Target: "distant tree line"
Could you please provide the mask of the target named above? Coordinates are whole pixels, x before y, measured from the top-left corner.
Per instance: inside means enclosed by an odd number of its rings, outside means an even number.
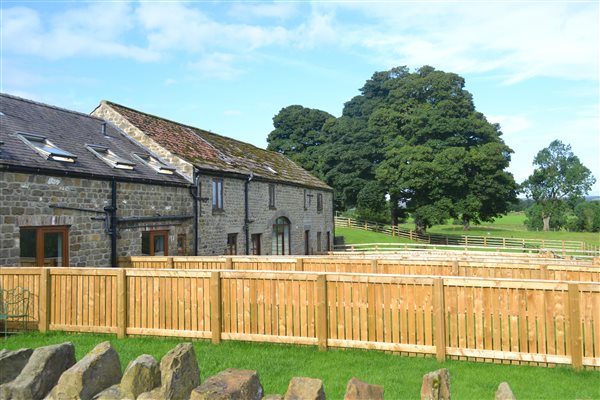
[[[396,223],[410,214],[414,218],[416,231],[423,232],[432,225],[454,218],[461,220],[465,230],[473,223],[488,221],[507,212],[516,199],[517,186],[512,175],[506,171],[513,151],[503,142],[499,125],[488,122],[484,115],[476,110],[472,96],[464,87],[466,82],[459,75],[424,66],[411,73],[405,66],[373,74],[360,90],[360,94],[346,102],[339,119],[323,111],[296,105],[283,108],[273,119],[275,129],[268,136],[268,149],[284,154],[334,187],[337,210],[356,209],[360,217]]]

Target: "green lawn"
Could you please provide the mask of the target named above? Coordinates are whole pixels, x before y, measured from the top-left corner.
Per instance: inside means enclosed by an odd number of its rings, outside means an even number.
[[[365,381],[385,386],[385,399],[418,399],[422,376],[427,372],[441,368],[449,368],[451,376],[452,397],[458,399],[492,399],[500,381],[508,381],[517,399],[600,399],[600,371],[585,371],[577,372],[567,367],[552,368],[491,364],[462,361],[448,361],[442,364],[433,358],[409,357],[375,351],[331,349],[325,352],[318,351],[316,347],[234,342],[224,342],[215,346],[207,341],[193,341],[201,372],[202,381],[226,368],[257,369],[266,393],[285,393],[289,380],[296,375],[318,378],[324,381],[327,399],[342,399],[347,381],[354,376]],[[10,337],[2,341],[1,347],[12,349],[35,347],[69,341],[75,343],[77,360],[81,358],[98,343],[109,339],[120,355],[122,367],[126,366],[129,361],[141,354],[150,354],[158,359],[184,339],[164,338],[132,337],[120,340],[113,335],[83,334],[69,334],[52,332],[47,334],[31,333]]]
[[[428,233],[436,234],[451,235],[492,236],[498,237],[515,238],[526,238],[550,240],[564,240],[581,241],[595,245],[600,245],[600,233],[584,232],[574,232],[560,231],[556,232],[528,231],[523,223],[527,216],[522,212],[512,212],[507,215],[498,218],[492,223],[484,223],[481,225],[472,225],[470,231],[464,231],[462,225],[453,225],[451,221],[444,225],[435,225],[428,229]],[[401,225],[403,228],[414,230],[414,225],[411,220],[406,223]]]
[[[404,238],[394,237],[385,234],[374,232],[351,228],[346,228],[338,227],[335,231],[336,236],[344,236],[346,244],[371,243],[414,243],[414,242]]]

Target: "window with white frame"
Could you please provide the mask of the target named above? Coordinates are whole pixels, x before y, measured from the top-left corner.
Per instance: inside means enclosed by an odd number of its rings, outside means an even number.
[[[212,206],[213,210],[223,210],[223,178],[213,178],[212,185]]]
[[[78,157],[75,155],[55,145],[44,136],[26,133],[18,133],[17,135],[22,141],[39,154],[46,159],[63,162],[74,163]]]
[[[133,170],[136,164],[115,154],[114,152],[106,147],[97,145],[86,145],[86,148],[96,156],[109,165],[114,168],[118,169],[129,170]]]
[[[144,164],[150,167],[160,174],[173,175],[176,170],[174,167],[168,165],[153,155],[140,153],[133,153],[133,156],[139,160]]]

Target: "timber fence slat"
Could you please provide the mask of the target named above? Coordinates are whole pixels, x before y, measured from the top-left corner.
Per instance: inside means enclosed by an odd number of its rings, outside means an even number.
[[[577,368],[585,366],[600,367],[600,283],[496,278],[472,278],[457,276],[417,276],[413,275],[297,272],[295,261],[290,264],[294,270],[278,272],[222,270],[165,269],[43,268],[1,268],[0,279],[3,289],[22,285],[33,292],[30,319],[39,323],[39,329],[115,333],[120,337],[127,335],[175,336],[212,339],[216,343],[223,339],[318,345],[322,349],[329,347],[349,347],[429,354],[441,360],[452,357],[515,363],[570,364]],[[373,264],[368,260],[368,268],[373,272]]]

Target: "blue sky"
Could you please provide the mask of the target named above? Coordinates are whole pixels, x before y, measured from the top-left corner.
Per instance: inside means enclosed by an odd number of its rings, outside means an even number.
[[[600,195],[600,162],[599,3],[595,1],[330,1],[245,2],[227,1],[112,1],[94,2],[1,0],[1,91],[83,112],[90,112],[104,99],[265,147],[273,116],[282,108],[294,104],[318,108],[339,117],[344,103],[352,98],[373,73],[404,64],[412,69],[425,65],[464,76],[477,108],[492,122],[500,122],[506,143],[514,150],[510,169],[519,183],[531,173],[534,155],[556,138],[568,144],[598,180],[592,193]]]

